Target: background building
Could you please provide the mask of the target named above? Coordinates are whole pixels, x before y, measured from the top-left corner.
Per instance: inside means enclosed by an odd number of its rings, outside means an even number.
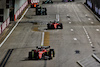
[[[100,0],[86,0],[86,4],[90,7],[88,8],[91,8],[92,11],[100,17]]]

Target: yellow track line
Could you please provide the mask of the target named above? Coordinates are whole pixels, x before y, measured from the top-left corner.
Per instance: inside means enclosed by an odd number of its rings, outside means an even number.
[[[44,46],[49,46],[50,41],[48,40],[50,39],[49,34],[50,36],[49,32],[45,32],[44,39]]]

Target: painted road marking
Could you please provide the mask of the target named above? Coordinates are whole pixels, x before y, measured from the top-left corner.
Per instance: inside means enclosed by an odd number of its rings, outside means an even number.
[[[42,32],[42,35],[41,46],[45,45],[44,44],[44,32]]]
[[[87,34],[87,38],[89,39],[90,38]]]
[[[90,44],[92,44],[92,46],[93,46],[92,42],[88,33],[84,26],[83,27],[83,28],[86,34]]]
[[[94,22],[91,22],[91,24],[94,24]]]
[[[31,6],[29,6],[24,13],[21,18],[20,18],[16,24],[9,33],[0,45],[0,48],[2,46],[11,34],[19,23],[22,19],[30,7]]]
[[[96,31],[100,31],[99,29],[96,29]]]
[[[74,31],[72,28],[71,31]]]
[[[93,44],[91,44],[91,47],[93,47]]]
[[[59,14],[56,14],[56,20],[59,21]]]
[[[92,43],[92,42],[88,33],[84,26],[83,27],[84,31],[90,43],[91,45]],[[75,11],[73,4],[72,7],[79,21],[82,22],[77,13],[76,10]],[[91,20],[91,18],[88,18],[88,20]]]
[[[77,13],[76,10],[75,11],[73,4],[72,7],[79,21],[82,22]]]
[[[92,42],[89,43],[92,44]]]
[[[88,20],[91,20],[91,18],[88,18]]]
[[[49,41],[50,43],[49,38],[50,40],[49,34],[50,36],[49,32],[45,32],[44,39],[44,45],[42,46],[49,46]]]
[[[72,23],[70,22],[69,22],[70,24]]]
[[[75,40],[77,40],[77,38],[72,38]]]

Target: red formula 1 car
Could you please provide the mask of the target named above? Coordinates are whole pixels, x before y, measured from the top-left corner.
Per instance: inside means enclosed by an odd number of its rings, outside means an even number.
[[[59,23],[55,21],[53,22],[51,22],[47,24],[47,28],[50,29],[63,29],[63,27],[62,23]]]
[[[45,60],[49,59],[49,60],[53,58],[54,56],[55,58],[55,54],[54,49],[50,49],[49,50],[50,46],[44,47],[45,46],[37,47],[39,46],[35,47],[38,49],[34,49],[30,52],[29,53],[29,57],[27,57],[31,60],[37,59],[35,60],[41,59],[45,59],[43,60],[47,59]]]

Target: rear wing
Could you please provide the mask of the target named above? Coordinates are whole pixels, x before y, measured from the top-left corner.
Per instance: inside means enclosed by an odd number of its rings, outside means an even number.
[[[50,46],[36,46],[37,49],[46,49],[50,48]]]

